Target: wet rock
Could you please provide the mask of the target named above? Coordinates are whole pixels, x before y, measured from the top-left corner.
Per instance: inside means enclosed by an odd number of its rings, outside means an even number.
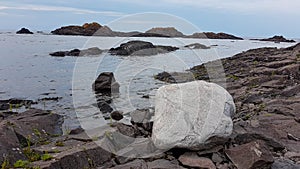
[[[113,109],[108,103],[104,102],[98,102],[97,105],[101,112],[105,114],[110,113],[114,110]],[[110,115],[107,116],[110,117]]]
[[[183,83],[193,81],[195,80],[195,78],[192,73],[188,72],[170,72],[170,73],[163,71],[165,72],[158,73],[158,74],[154,76],[154,78],[159,80],[162,81],[170,83]]]
[[[118,121],[122,119],[123,119],[123,112],[119,111],[113,111],[111,114],[111,118],[114,120]]]
[[[209,83],[202,81],[195,81],[187,83],[167,85],[159,88],[156,95],[155,112],[152,137],[154,144],[159,148],[169,148],[176,147],[192,149],[199,149],[202,144],[207,143],[208,140],[213,137],[228,137],[232,133],[233,123],[231,117],[235,112],[235,106],[231,95],[223,88],[213,83]]]
[[[256,141],[228,149],[225,152],[229,158],[234,164],[238,169],[242,169],[267,168],[265,169],[270,168],[274,160],[271,153],[268,148],[268,147],[265,146],[263,142],[259,141]]]
[[[211,48],[207,46],[199,43],[192,43],[194,44],[185,45],[184,47],[192,49],[209,49]]]
[[[20,34],[32,34],[34,33],[29,30],[25,28],[21,28],[20,30],[15,33]]]
[[[108,52],[113,55],[129,56],[130,55],[143,56],[156,55],[162,53],[167,53],[176,50],[180,48],[169,46],[165,46],[153,45],[153,44],[149,42],[134,40],[136,41],[130,41],[126,43],[121,44],[120,46],[115,48],[111,48]]]
[[[68,51],[61,51],[50,53],[49,55],[58,57],[71,56],[85,56],[100,55],[103,51],[100,49],[96,47],[92,47],[92,48],[85,49],[83,50],[75,49]]]
[[[202,168],[212,169],[216,169],[216,167],[212,161],[208,158],[203,157],[199,157],[196,153],[187,152],[180,156],[178,160],[184,165],[189,167]]]
[[[114,93],[118,93],[119,91],[119,85],[116,81],[112,72],[104,72],[100,74],[95,81],[92,86],[93,90],[97,93],[101,93],[109,95],[109,96]]]

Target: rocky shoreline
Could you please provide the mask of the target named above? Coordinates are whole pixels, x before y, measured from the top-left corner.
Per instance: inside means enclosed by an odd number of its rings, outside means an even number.
[[[7,111],[0,120],[0,151],[3,156],[0,160],[3,169],[10,168],[29,168],[58,169],[70,168],[74,169],[91,168],[129,168],[161,168],[165,169],[172,168],[192,168],[227,169],[268,168],[275,169],[300,167],[300,117],[299,113],[300,97],[300,70],[300,44],[291,47],[282,49],[270,48],[253,49],[222,60],[222,68],[217,60],[191,68],[188,73],[169,73],[165,72],[156,76],[157,79],[171,83],[182,83],[195,80],[213,81],[225,87],[233,97],[236,107],[236,113],[233,117],[234,125],[233,133],[227,138],[212,138],[205,146],[192,150],[185,148],[173,148],[169,150],[158,152],[151,142],[152,129],[153,125],[151,118],[155,112],[151,109],[136,110],[130,113],[131,119],[131,126],[112,120],[110,124],[90,131],[85,131],[80,128],[70,131],[63,135],[61,127],[62,117],[53,112],[34,109],[21,113]],[[117,92],[119,85],[111,73],[107,72],[99,76],[93,85],[96,94],[100,94],[97,99],[100,110],[110,103],[112,93]],[[141,159],[136,156],[131,156],[127,154],[136,154],[136,148],[141,153],[153,153]],[[109,108],[109,116],[116,120],[121,118],[120,113],[115,113]],[[213,78],[214,73],[220,74],[219,70],[224,70],[225,79]],[[0,103],[8,110],[12,100],[7,100]],[[143,142],[137,142],[133,138],[142,138]]]
[[[299,72],[300,64],[299,60],[300,56],[300,44],[290,47],[281,49],[273,48],[263,48],[250,50],[225,59],[221,59],[222,67],[220,67],[220,61],[213,61],[202,65],[196,66],[190,69],[191,74],[185,74],[185,76],[192,76],[197,80],[204,80],[217,82],[222,85],[226,84],[227,91],[233,96],[237,109],[237,113],[234,118],[234,131],[237,136],[234,140],[237,147],[242,144],[256,140],[262,140],[267,145],[267,149],[271,150],[272,154],[274,158],[288,161],[291,160],[295,168],[300,168],[299,150],[300,152],[300,131],[299,110],[300,100],[299,94],[300,88],[299,84],[300,80],[300,76]],[[155,78],[169,83],[186,82],[181,80],[182,76],[178,76],[177,72],[170,73],[164,72],[155,76]],[[215,78],[216,71],[224,71],[226,78],[222,79]],[[288,165],[282,165],[283,168],[294,168]],[[218,75],[223,72],[217,72]]]

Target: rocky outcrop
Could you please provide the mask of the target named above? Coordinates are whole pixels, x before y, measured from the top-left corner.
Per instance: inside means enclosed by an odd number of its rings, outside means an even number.
[[[95,34],[99,29],[103,27],[99,24],[95,22],[91,23],[85,23],[84,25],[80,26],[65,26],[57,29],[53,31],[51,31],[52,34],[61,35],[76,35],[91,36]],[[104,30],[106,30],[105,28]]]
[[[178,31],[178,30],[173,27],[156,27],[158,28],[153,28],[145,32],[145,33],[150,34],[148,33],[152,34],[156,34],[169,37],[183,37],[184,35],[183,33]]]
[[[115,48],[111,48],[108,52],[112,55],[116,55],[127,56],[132,55],[141,56],[158,55],[156,54],[167,53],[176,50],[180,48],[170,46],[166,46],[154,45],[153,44],[149,42],[141,41],[135,40],[137,41],[130,41],[126,43],[121,44],[120,46]]]
[[[29,29],[23,28],[21,29],[15,33],[19,34],[32,34],[34,33],[29,30]]]
[[[202,81],[195,81],[193,82],[176,84],[164,86],[158,89],[155,100],[155,112],[152,136],[153,141],[156,146],[161,149],[166,149],[175,147],[191,149],[199,149],[200,146],[208,142],[211,137],[227,137],[232,133],[233,125],[231,118],[235,112],[235,106],[232,98],[226,90],[215,84]]]
[[[29,152],[23,154],[23,148],[28,148],[28,144],[34,145],[38,145],[43,144],[49,140],[51,136],[58,135],[62,134],[61,126],[62,122],[62,117],[49,111],[45,111],[36,109],[31,109],[19,114],[14,113],[14,116],[9,116],[0,121],[0,154],[1,156],[0,161],[1,165],[5,160],[8,160],[10,164],[14,164],[17,160],[21,159],[25,160],[28,159]]]
[[[91,47],[93,48],[83,49],[84,50],[75,49],[68,51],[61,51],[50,53],[49,55],[57,57],[72,56],[85,56],[100,55],[103,51],[100,49],[96,47]]]
[[[232,35],[225,33],[221,33],[207,32],[204,32],[200,33],[195,33],[186,37],[191,38],[207,39],[226,39],[239,40],[243,40],[243,38]]]
[[[239,145],[248,143],[252,141],[263,140],[269,149],[279,154],[282,158],[286,158],[284,149],[290,152],[299,152],[300,148],[298,143],[300,136],[300,130],[299,115],[298,111],[300,102],[299,98],[300,84],[299,64],[300,50],[300,43],[291,47],[279,49],[275,48],[265,48],[253,49],[236,55],[232,57],[221,60],[223,64],[222,69],[225,73],[226,77],[226,81],[219,79],[220,84],[226,83],[228,92],[232,95],[236,104],[237,113],[234,117],[234,128],[232,137],[234,137],[234,143]],[[199,80],[211,80],[207,68],[213,68],[217,70],[219,63],[218,61],[212,61],[205,64],[193,67],[190,71],[193,73],[195,78]],[[164,79],[167,81],[173,76],[170,76]],[[288,158],[291,160],[298,161],[292,158]]]
[[[290,43],[294,43],[297,42],[293,40],[289,40],[283,37],[284,36],[278,36],[276,35],[270,38],[262,39],[251,39],[253,40],[268,41],[277,43],[284,42]]]
[[[113,93],[118,93],[119,91],[119,85],[116,81],[113,73],[111,72],[103,72],[98,76],[92,86],[93,90],[97,93],[100,93],[110,95]]]

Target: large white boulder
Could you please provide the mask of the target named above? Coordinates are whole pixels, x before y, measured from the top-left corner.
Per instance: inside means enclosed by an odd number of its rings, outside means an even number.
[[[156,94],[154,124],[153,126],[152,139],[156,147],[160,149],[168,149],[173,147],[194,149],[198,146],[207,143],[208,139],[214,136],[219,137],[228,137],[232,132],[233,127],[232,116],[234,115],[236,108],[232,96],[222,87],[216,84],[203,81],[194,81],[186,83],[166,85],[158,89]]]

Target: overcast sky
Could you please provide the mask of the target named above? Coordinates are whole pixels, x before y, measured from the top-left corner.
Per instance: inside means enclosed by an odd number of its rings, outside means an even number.
[[[300,14],[300,0],[50,0],[0,0],[0,30],[15,30],[24,27],[34,30],[44,30],[49,31],[64,25],[76,24],[81,25],[86,22],[96,21],[103,25],[108,25],[115,30],[125,31],[134,30],[144,31],[154,26],[175,26],[181,31],[187,34],[193,33],[195,29],[203,31],[225,32],[245,37],[259,37],[272,36],[276,34],[292,38],[300,38],[300,24],[299,20]],[[140,14],[146,12],[146,14]],[[137,15],[133,14],[140,13]]]

